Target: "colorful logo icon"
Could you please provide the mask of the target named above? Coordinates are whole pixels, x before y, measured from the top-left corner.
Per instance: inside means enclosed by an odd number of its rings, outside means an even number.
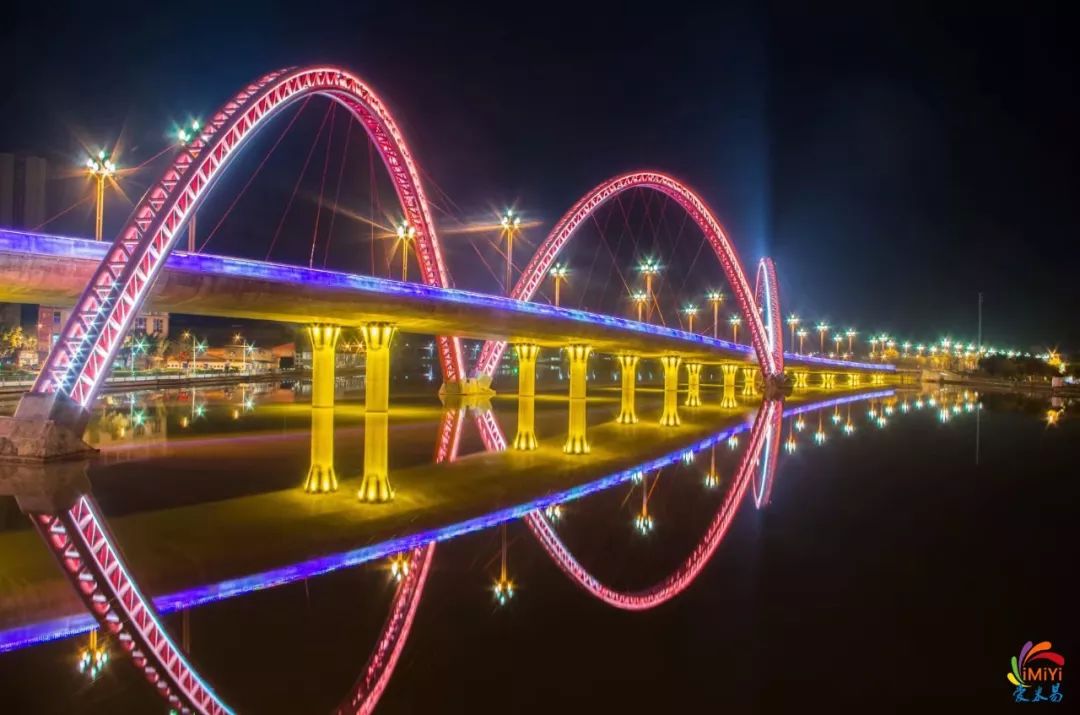
[[[1063,676],[1064,657],[1051,650],[1052,645],[1050,641],[1043,641],[1035,644],[1029,640],[1021,649],[1018,656],[1011,657],[1011,671],[1007,675],[1008,681],[1015,686],[1014,697],[1017,702],[1038,702],[1042,701],[1061,702],[1062,698],[1061,687]],[[1034,688],[1034,695],[1028,699],[1028,688]],[[1050,692],[1048,696],[1043,694],[1044,687],[1048,687]]]

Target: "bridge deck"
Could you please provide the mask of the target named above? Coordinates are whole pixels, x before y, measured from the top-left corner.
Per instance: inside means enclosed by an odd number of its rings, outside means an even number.
[[[554,349],[576,342],[589,344],[597,351],[607,353],[633,352],[648,358],[674,354],[696,362],[755,361],[750,347],[670,328],[615,317],[450,288],[437,288],[373,277],[202,254],[172,253],[152,292],[148,308],[191,314],[297,323],[328,322],[353,327],[373,320],[395,323],[401,330],[423,334],[531,342]],[[108,243],[0,229],[0,301],[67,306],[74,305],[106,251]],[[824,370],[892,372],[894,366],[788,355],[784,358],[792,365]]]

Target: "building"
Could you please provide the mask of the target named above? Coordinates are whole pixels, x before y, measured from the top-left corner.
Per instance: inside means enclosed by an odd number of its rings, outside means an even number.
[[[34,229],[42,225],[46,219],[46,199],[47,160],[39,157],[2,153],[0,157],[0,226]]]
[[[38,310],[38,319],[36,327],[38,351],[42,362],[46,358],[49,352],[58,339],[71,313],[71,308],[63,308],[52,306],[40,306]],[[136,316],[133,331],[140,332],[162,338],[167,338],[169,334],[169,314],[157,312],[142,312]]]

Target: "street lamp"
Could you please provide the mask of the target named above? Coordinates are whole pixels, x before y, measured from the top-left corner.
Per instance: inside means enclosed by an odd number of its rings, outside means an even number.
[[[683,312],[688,316],[688,332],[693,333],[693,327],[694,319],[699,310],[697,306],[693,304],[689,304],[683,308]]]
[[[833,336],[835,348],[835,352],[838,356],[840,353],[840,345],[844,337],[838,333]]]
[[[819,333],[820,341],[820,350],[823,355],[824,353],[824,338],[826,333],[829,329],[829,325],[823,321],[818,323],[815,327]]]
[[[795,339],[795,332],[797,327],[801,321],[799,317],[795,314],[791,314],[786,322],[790,329],[791,333],[791,344],[794,345]]]
[[[713,338],[718,338],[718,315],[719,307],[723,304],[725,297],[723,292],[718,290],[711,290],[706,293],[707,300],[711,303],[713,310]]]
[[[194,334],[189,331],[185,331],[182,335],[182,339],[190,339],[192,343],[191,364],[191,374],[194,375],[195,371],[196,359],[199,352],[204,351],[206,347],[204,343],[200,343]]]
[[[800,355],[804,354],[804,341],[806,336],[808,335],[808,331],[805,329],[799,329],[796,333],[799,339],[799,353]]]
[[[652,288],[652,283],[653,277],[659,273],[661,267],[659,261],[654,258],[646,258],[638,265],[638,271],[645,276],[646,283],[647,319],[651,322],[654,299]]]
[[[568,274],[568,269],[564,262],[551,267],[550,274],[554,280],[555,296],[555,306],[559,308],[560,302],[560,288],[561,282],[565,281]]]
[[[644,305],[648,302],[648,297],[646,293],[640,290],[632,292],[631,297],[632,301],[636,304],[637,310],[637,321],[642,323],[642,314]]]
[[[416,228],[409,223],[407,219],[397,226],[397,237],[402,245],[402,281],[407,282],[409,243],[415,240],[416,232]]]
[[[732,327],[733,335],[732,342],[738,344],[737,333],[738,335],[738,328],[742,321],[741,317],[737,315],[730,316],[729,322]]]
[[[86,166],[89,174],[95,181],[96,207],[95,240],[101,241],[103,233],[103,222],[104,190],[106,180],[115,174],[117,167],[105,150],[100,150],[96,157],[91,157],[86,160]]]
[[[871,336],[869,341],[871,345],[871,361],[874,357],[876,352],[876,345],[879,339],[875,336]]]
[[[507,240],[507,261],[505,290],[507,295],[511,294],[512,288],[513,262],[512,264],[513,252],[513,241],[514,235],[520,231],[521,221],[520,216],[514,216],[512,210],[508,209],[501,219],[501,229]]]
[[[858,333],[854,328],[850,328],[845,331],[845,334],[848,339],[848,343],[849,347],[848,352],[849,354],[853,354],[853,342],[854,338]]]

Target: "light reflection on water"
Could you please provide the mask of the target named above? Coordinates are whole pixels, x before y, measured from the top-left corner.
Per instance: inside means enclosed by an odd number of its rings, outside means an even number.
[[[457,524],[443,533],[425,532],[412,541],[406,539],[392,540],[363,550],[336,554],[339,561],[330,566],[324,561],[307,571],[295,564],[284,568],[295,570],[291,579],[263,574],[244,584],[216,584],[216,597],[229,597],[269,585],[282,585],[295,580],[398,554],[425,540],[453,538],[538,511],[563,528],[568,502],[589,493],[600,500],[607,491],[630,487],[624,500],[639,505],[625,522],[651,540],[655,529],[671,529],[671,514],[658,521],[651,491],[674,480],[689,481],[713,489],[723,485],[745,437],[745,423],[665,456],[666,461],[649,463],[611,476],[603,485],[580,493],[558,492],[546,499],[536,500]],[[274,386],[247,395],[244,389],[216,394],[180,394],[172,398],[156,394],[137,395],[134,399],[115,399],[95,417],[99,438],[101,447],[169,440],[178,431],[206,425],[201,435],[230,434],[230,424],[250,419],[243,431],[274,430],[283,405],[287,414],[297,404],[296,393]],[[826,448],[834,442],[888,429],[908,415],[922,415],[945,426],[964,418],[976,419],[982,408],[979,394],[943,393],[880,395],[859,402],[788,409],[776,440],[782,440],[787,459],[799,458],[807,449]],[[213,600],[205,589],[199,597],[186,592],[159,602],[164,610],[181,609]],[[767,507],[770,485],[762,483],[753,489],[759,508]],[[565,420],[565,403],[552,401],[551,414]],[[580,527],[580,507],[570,508]],[[716,454],[730,457],[717,468]],[[649,517],[649,529],[641,529],[643,514]],[[509,400],[502,411],[509,413],[515,404]],[[717,443],[732,449],[714,450]],[[198,405],[207,405],[200,415]],[[518,576],[528,584],[529,576]],[[662,478],[658,470],[667,470]]]

